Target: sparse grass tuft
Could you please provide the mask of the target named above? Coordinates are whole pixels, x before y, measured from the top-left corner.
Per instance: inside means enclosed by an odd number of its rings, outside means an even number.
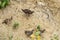
[[[58,35],[54,34],[53,38],[50,40],[59,40]]]
[[[38,31],[40,31],[40,25],[38,25],[37,28]]]
[[[16,29],[19,25],[18,21],[17,23],[16,21],[13,25],[13,29]]]
[[[13,36],[11,36],[10,35],[9,40],[12,40]]]
[[[0,9],[1,9],[5,7],[9,4],[10,0],[0,0]]]

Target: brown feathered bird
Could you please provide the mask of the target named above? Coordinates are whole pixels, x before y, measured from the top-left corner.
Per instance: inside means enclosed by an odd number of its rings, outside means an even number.
[[[32,11],[28,9],[22,9],[22,11],[26,14],[31,14],[35,11]]]
[[[29,36],[34,33],[32,32],[35,30],[30,30],[32,31],[25,31],[25,33],[28,37]]]
[[[2,23],[7,24],[11,22],[12,18],[13,17],[5,19]]]

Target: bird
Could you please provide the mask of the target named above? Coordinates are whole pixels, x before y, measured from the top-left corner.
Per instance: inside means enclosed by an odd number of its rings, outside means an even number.
[[[34,30],[30,31],[25,31],[25,33],[28,37],[29,35],[30,37],[31,33],[32,35]]]
[[[35,12],[28,9],[22,9],[22,11],[26,14],[31,14]]]
[[[2,23],[7,24],[11,22],[12,18],[13,17],[5,19]]]
[[[42,33],[46,32],[45,31],[45,29],[39,31]]]

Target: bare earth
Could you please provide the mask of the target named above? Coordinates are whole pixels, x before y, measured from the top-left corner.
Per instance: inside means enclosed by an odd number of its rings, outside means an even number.
[[[42,40],[51,40],[51,39],[55,33],[57,36],[58,34],[59,38],[58,36],[59,40],[60,40],[60,5],[60,0],[10,0],[10,4],[5,8],[4,9],[0,9],[0,40],[9,40],[9,38],[12,34],[13,36],[12,40],[32,40],[30,38],[26,36],[24,32],[25,32],[26,29],[29,29],[32,28],[30,29],[34,28],[32,29],[36,28],[37,25],[40,25],[42,29],[46,29],[46,31],[42,34],[41,39]],[[29,18],[28,16],[28,20],[25,14],[21,9],[29,9],[35,12],[31,15],[30,16]],[[7,19],[5,18],[10,18],[12,15],[13,19],[11,23],[7,25],[6,24],[2,24],[3,20]],[[14,23],[14,22],[18,22],[19,23],[19,27],[15,30],[14,31],[12,27]]]

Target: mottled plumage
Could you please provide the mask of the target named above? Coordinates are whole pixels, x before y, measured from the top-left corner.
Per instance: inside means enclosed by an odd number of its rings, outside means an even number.
[[[12,17],[8,19],[6,19],[1,23],[8,24],[12,19]]]
[[[30,37],[31,33],[32,35],[34,30],[30,31],[25,31],[25,33],[28,37],[29,35]]]
[[[26,14],[31,14],[35,11],[32,11],[28,9],[22,9],[22,11]]]

